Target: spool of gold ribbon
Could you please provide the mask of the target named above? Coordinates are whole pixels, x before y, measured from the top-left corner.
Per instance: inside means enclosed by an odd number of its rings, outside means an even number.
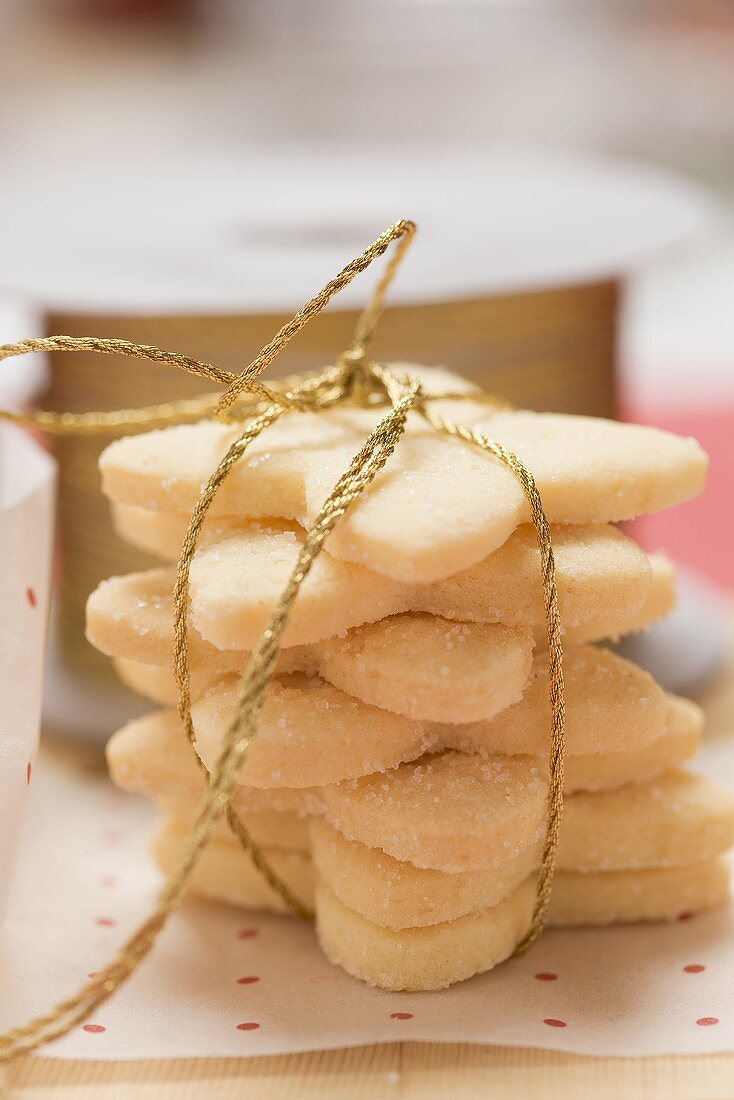
[[[528,500],[540,550],[550,672],[551,734],[546,834],[531,924],[515,953],[523,953],[541,933],[550,897],[563,804],[565,723],[561,633],[550,530],[532,475],[519,457],[479,432],[432,412],[432,400],[481,401],[494,406],[507,403],[486,392],[423,394],[419,381],[372,362],[367,353],[384,308],[386,291],[415,232],[415,224],[406,220],[395,223],[293,316],[239,375],[187,356],[121,340],[60,337],[22,341],[0,347],[0,360],[35,351],[81,351],[125,355],[182,370],[225,386],[225,392],[162,405],[93,413],[0,413],[2,417],[63,436],[131,432],[214,415],[244,427],[211,476],[196,505],[182,546],[174,591],[175,623],[174,667],[179,690],[179,714],[193,749],[194,734],[190,710],[187,613],[189,570],[205,516],[220,487],[253,440],[281,417],[301,411],[319,412],[340,404],[354,403],[386,411],[334,486],[307,532],[295,566],[239,684],[233,716],[223,737],[223,746],[178,864],[159,894],[153,911],[124,943],[114,960],[76,993],[49,1012],[0,1036],[0,1057],[7,1059],[67,1033],[117,990],[145,958],[183,892],[188,879],[222,814],[263,875],[294,911],[307,918],[311,916],[273,872],[230,807],[228,800],[257,727],[266,691],[273,676],[285,626],[302,585],[337,522],[383,468],[405,431],[409,411],[419,415],[438,432],[485,451],[513,472]],[[299,331],[326,306],[328,302],[395,242],[396,248],[372,298],[358,322],[351,347],[331,369],[269,385],[260,381],[260,375]]]
[[[477,259],[466,257],[466,287],[459,298],[452,279],[439,279],[430,297],[419,289],[384,313],[372,348],[378,361],[413,362],[439,366],[447,364],[481,388],[500,393],[522,407],[608,417],[615,416],[614,361],[619,285],[613,280],[487,291]],[[53,646],[56,669],[68,684],[68,690],[48,700],[45,717],[48,728],[67,730],[71,737],[104,735],[123,723],[139,703],[116,677],[110,663],[83,638],[87,595],[105,578],[151,568],[157,561],[117,537],[107,503],[99,492],[98,457],[105,441],[103,436],[55,438],[53,450],[58,464],[58,540],[63,565],[54,601]],[[238,313],[191,312],[190,300],[180,299],[177,312],[141,314],[138,300],[120,294],[115,313],[94,311],[83,295],[42,315],[43,335],[63,332],[77,337],[92,333],[181,350],[234,371],[241,369],[242,349],[261,348],[291,315],[285,312],[259,312],[254,304]],[[54,410],[114,409],[129,402],[132,393],[140,405],[196,397],[206,389],[206,380],[184,371],[151,370],[149,362],[112,355],[101,362],[92,350],[72,355],[50,350],[50,388],[43,406]],[[274,375],[322,369],[349,346],[359,313],[352,308],[330,308],[283,350],[270,369]],[[487,245],[481,231],[475,240],[478,255]],[[278,247],[286,266],[293,253]],[[80,709],[86,715],[83,728],[79,725]],[[292,249],[299,241],[286,237]]]

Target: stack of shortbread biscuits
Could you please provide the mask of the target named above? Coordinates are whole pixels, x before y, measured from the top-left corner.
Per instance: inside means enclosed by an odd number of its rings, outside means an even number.
[[[286,630],[279,664],[231,804],[275,872],[316,915],[318,937],[327,956],[358,978],[388,989],[437,989],[489,969],[512,954],[530,924],[546,821],[551,718],[539,549],[525,498],[513,475],[487,454],[437,433],[412,413],[407,434],[376,481],[340,522],[303,586]],[[723,853],[734,841],[734,800],[724,789],[683,769],[699,745],[703,718],[696,704],[664,693],[648,674],[595,642],[643,629],[672,608],[674,577],[666,559],[648,556],[613,523],[685,501],[702,488],[707,460],[697,444],[656,430],[579,417],[491,410],[468,399],[436,404],[438,412],[476,427],[518,453],[535,477],[552,530],[564,641],[567,724],[566,800],[548,923],[553,927],[665,919],[720,903],[728,892]],[[291,413],[255,441],[224,484],[206,521],[190,577],[191,666],[197,753],[209,770],[217,759],[242,673],[294,564],[306,527],[382,412],[341,406],[324,413]],[[163,817],[152,848],[162,871],[172,870],[206,785],[177,716],[172,664],[174,564],[105,581],[88,600],[88,639],[113,659],[123,681],[164,708],[128,724],[111,739],[107,757],[116,784],[156,799]],[[209,421],[125,438],[105,450],[100,466],[120,536],[170,563],[176,562],[192,509],[206,481],[242,428]],[[191,891],[246,907],[282,911],[284,905],[222,822],[190,879]],[[435,392],[469,388],[464,381],[443,371],[403,366]]]

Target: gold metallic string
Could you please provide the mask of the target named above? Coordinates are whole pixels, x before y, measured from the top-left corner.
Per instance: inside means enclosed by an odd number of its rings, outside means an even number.
[[[400,242],[393,258],[357,325],[356,336],[365,346],[380,315],[385,294],[409,243],[416,232],[416,225],[411,221],[403,219],[389,227],[358,257],[345,266],[337,276],[331,280],[283,326],[253,362],[246,367],[221,398],[217,410],[220,416],[225,416],[241,392],[252,389],[255,379],[276,357],[290,341],[307,323],[321,312],[325,306],[359,274],[365,270],[373,261],[383,255],[393,241]],[[359,353],[361,348],[352,348]]]
[[[253,421],[231,445],[202,492],[193,513],[183,541],[173,592],[174,614],[174,673],[179,693],[178,713],[199,767],[207,775],[206,769],[195,749],[195,733],[191,713],[188,616],[190,569],[202,527],[210,506],[224,481],[255,438],[302,398],[310,397],[322,410],[339,400],[343,389],[343,370],[335,368],[301,382],[286,393],[289,405],[272,405]],[[282,879],[275,873],[249,835],[239,816],[228,803],[225,812],[229,827],[249,855],[254,865],[289,908],[305,919],[312,919],[313,915]]]
[[[533,914],[530,929],[514,951],[516,955],[524,954],[542,932],[551,895],[557,847],[564,806],[565,737],[565,707],[562,638],[562,626],[558,606],[555,566],[550,529],[533,476],[516,455],[500,444],[473,430],[445,419],[423,407],[419,411],[437,431],[479,448],[492,455],[511,471],[519,482],[530,508],[541,557],[541,570],[549,661],[549,696],[551,711],[551,744],[549,752],[549,788],[547,802],[546,832]]]
[[[223,418],[249,422],[234,440],[197,501],[182,547],[174,593],[175,615],[174,667],[179,690],[179,712],[188,738],[193,744],[188,653],[188,586],[190,566],[208,509],[222,484],[255,438],[288,411],[322,411],[342,402],[389,408],[335,485],[306,534],[296,564],[238,686],[233,715],[223,735],[220,754],[179,861],[157,898],[153,911],[122,946],[113,961],[77,993],[43,1015],[0,1036],[0,1058],[5,1059],[59,1037],[84,1020],[122,985],[147,955],[177,902],[218,820],[223,815],[270,884],[293,909],[308,916],[303,907],[267,865],[228,803],[256,729],[266,692],[275,670],[282,636],[301,587],[334,526],[385,465],[405,430],[409,411],[413,409],[438,431],[480,448],[504,464],[519,481],[530,505],[541,553],[542,577],[548,633],[552,735],[547,831],[531,927],[516,951],[524,952],[542,931],[554,872],[556,847],[563,803],[564,717],[561,633],[549,527],[531,474],[517,456],[473,429],[445,420],[426,407],[432,400],[465,399],[502,407],[502,399],[480,392],[425,395],[418,381],[367,361],[367,350],[382,312],[387,289],[416,229],[411,221],[394,224],[311,299],[238,376],[173,352],[117,340],[57,337],[0,346],[0,359],[35,351],[94,351],[104,354],[124,354],[182,369],[228,386],[223,396],[209,395],[192,401],[105,413],[61,414],[0,412],[1,417],[62,434],[100,434],[181,422],[215,411]],[[399,244],[356,328],[353,345],[333,368],[311,377],[297,377],[269,387],[256,380],[298,331],[395,240]]]

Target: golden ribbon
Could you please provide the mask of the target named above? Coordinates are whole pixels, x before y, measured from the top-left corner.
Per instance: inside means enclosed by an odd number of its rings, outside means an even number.
[[[0,360],[36,351],[84,351],[131,356],[189,371],[225,386],[225,392],[168,404],[102,413],[0,412],[2,418],[57,434],[75,435],[129,432],[194,420],[211,413],[228,422],[247,423],[212,474],[195,507],[182,546],[174,592],[175,624],[174,668],[179,691],[179,715],[193,747],[188,650],[188,587],[190,566],[206,514],[222,484],[255,438],[283,415],[296,411],[320,412],[340,403],[387,409],[335,485],[308,530],[292,572],[238,686],[233,716],[223,737],[222,749],[179,862],[160,892],[152,912],[125,942],[111,962],[76,993],[43,1015],[0,1036],[0,1059],[4,1060],[63,1035],[85,1019],[124,983],[147,955],[182,894],[190,874],[222,815],[272,887],[300,916],[311,917],[258,851],[228,801],[256,729],[267,688],[274,674],[284,629],[301,587],[334,526],[385,465],[405,431],[409,411],[418,414],[437,431],[485,451],[509,469],[517,479],[529,504],[540,550],[549,661],[552,718],[546,834],[531,925],[514,953],[523,954],[541,933],[550,898],[563,805],[565,737],[561,631],[550,530],[533,476],[518,456],[483,434],[431,412],[430,403],[438,399],[471,400],[502,407],[502,400],[485,392],[424,394],[418,380],[371,362],[367,351],[384,308],[385,295],[417,227],[405,219],[391,226],[296,313],[240,374],[161,349],[118,340],[60,337],[21,341],[0,347]],[[328,302],[395,242],[397,246],[373,295],[357,323],[352,346],[333,367],[311,376],[299,376],[268,386],[257,379],[297,333],[326,306]]]

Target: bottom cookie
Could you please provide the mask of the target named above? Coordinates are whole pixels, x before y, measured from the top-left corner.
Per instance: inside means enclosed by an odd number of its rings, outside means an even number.
[[[317,936],[326,957],[353,976],[385,990],[434,991],[485,972],[508,958],[529,927],[535,895],[534,874],[498,905],[439,924],[396,931],[377,926],[344,905],[323,882],[316,889]],[[683,912],[709,908],[726,900],[728,889],[728,869],[725,861],[718,859],[687,867],[623,872],[579,873],[560,872],[555,877],[547,927],[603,925],[636,921],[674,919]]]

